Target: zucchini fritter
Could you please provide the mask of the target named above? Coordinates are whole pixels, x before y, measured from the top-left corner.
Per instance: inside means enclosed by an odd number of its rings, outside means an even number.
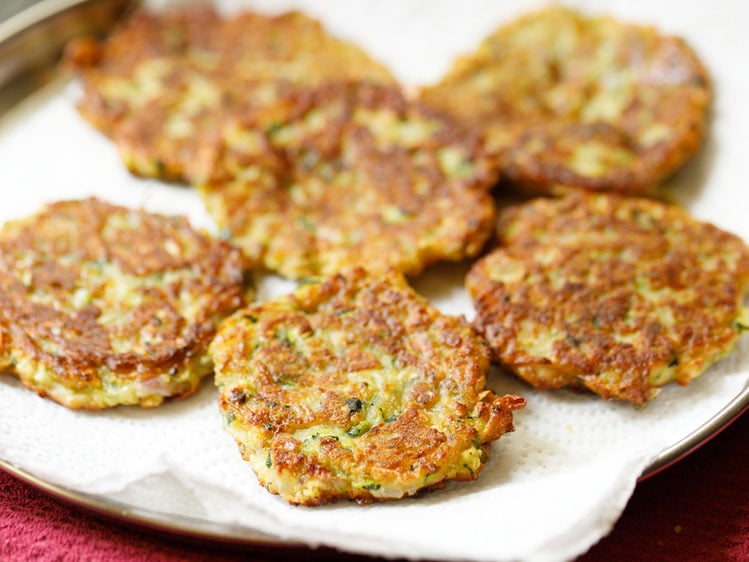
[[[421,489],[444,486],[445,480],[475,480],[486,458],[490,442],[513,429],[511,413],[525,405],[523,397],[499,396],[484,388],[490,358],[485,343],[463,318],[442,315],[414,292],[399,273],[391,272],[382,277],[370,277],[361,269],[353,269],[315,284],[306,284],[288,297],[247,307],[225,320],[209,350],[215,363],[225,427],[236,440],[243,457],[250,463],[262,485],[293,504],[316,505],[344,498],[364,502],[395,499],[414,494]]]
[[[473,325],[486,336],[498,361],[537,388],[586,387],[604,398],[629,401],[638,406],[655,397],[660,387],[672,381],[685,385],[733,349],[741,332],[748,328],[742,303],[749,286],[749,248],[737,237],[692,217],[683,209],[651,200],[582,192],[557,200],[539,199],[500,211],[498,248],[475,264],[467,276],[466,284],[478,313]]]
[[[192,229],[184,218],[173,218],[114,206],[95,199],[51,203],[32,217],[7,223],[0,229],[0,366],[17,375],[25,386],[70,408],[100,409],[121,404],[159,405],[168,396],[187,396],[197,389],[202,378],[213,370],[207,351],[218,321],[244,304],[244,261],[239,250],[222,241],[212,240]]]
[[[423,100],[436,107],[451,111],[488,136],[488,147],[500,156],[502,177],[518,187],[534,193],[558,193],[574,188],[632,194],[654,194],[656,185],[669,176],[695,154],[705,133],[706,114],[711,94],[705,68],[681,38],[661,35],[654,28],[621,23],[611,18],[588,18],[566,8],[554,7],[530,14],[501,27],[484,40],[475,53],[458,60],[440,83],[423,91]]]
[[[363,266],[380,272],[392,267],[408,274],[417,274],[427,265],[443,260],[455,261],[478,254],[491,232],[495,211],[489,191],[497,178],[495,161],[487,156],[479,138],[459,128],[448,117],[406,100],[398,87],[358,83],[330,83],[313,90],[293,94],[271,108],[241,116],[225,126],[221,141],[202,154],[205,180],[197,183],[210,214],[254,262],[292,278],[332,275],[344,267]]]
[[[188,179],[198,146],[217,129],[225,112],[236,106],[265,105],[293,86],[311,86],[333,78],[393,82],[389,72],[356,47],[327,35],[318,22],[298,12],[273,16],[244,12],[223,18],[208,6],[193,6],[160,13],[136,12],[103,43],[90,38],[76,40],[66,49],[66,65],[83,77],[84,96],[78,107],[82,115],[115,141],[128,168],[136,174],[172,180]]]

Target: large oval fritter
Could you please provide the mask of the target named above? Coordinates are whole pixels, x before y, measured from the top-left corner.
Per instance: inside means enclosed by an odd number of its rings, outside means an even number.
[[[742,240],[707,223],[698,221],[681,208],[651,200],[610,195],[577,193],[558,200],[540,199],[503,210],[499,220],[499,247],[476,263],[465,280],[476,307],[475,327],[488,338],[496,359],[537,388],[585,387],[608,399],[625,400],[640,405],[653,398],[661,387],[672,380],[685,385],[734,348],[740,333],[748,327],[742,302],[749,287],[749,250]]]
[[[652,27],[625,24],[608,17],[586,17],[568,8],[552,7],[526,16],[501,27],[483,41],[476,52],[458,60],[440,83],[423,91],[423,99],[431,105],[454,112],[473,127],[486,133],[490,149],[497,152],[501,160],[503,178],[528,191],[553,194],[571,187],[634,194],[654,193],[655,185],[665,179],[695,154],[704,136],[710,89],[705,69],[692,50],[680,38],[662,35]]]
[[[296,11],[275,16],[244,11],[224,18],[209,6],[191,6],[159,13],[138,10],[103,42],[88,38],[75,40],[66,50],[66,64],[83,78],[84,96],[78,107],[81,114],[115,141],[127,166],[136,174],[176,180],[190,179],[190,167],[200,143],[217,129],[225,112],[236,106],[264,105],[294,85],[310,86],[333,79],[371,80],[391,83],[393,79],[385,68],[372,60],[358,47],[329,36],[318,22]]]
[[[168,396],[187,396],[197,389],[202,378],[213,370],[206,350],[219,320],[245,304],[244,260],[239,250],[222,241],[213,240],[193,230],[185,218],[169,217],[114,206],[96,199],[51,203],[32,217],[7,223],[0,229],[0,365],[18,377],[24,385],[71,408],[99,409],[122,404],[158,405]]]
[[[212,216],[252,260],[291,278],[331,275],[347,265],[383,271],[391,267],[408,274],[417,274],[427,265],[444,260],[458,260],[478,254],[491,231],[495,209],[489,191],[497,179],[495,161],[487,156],[479,138],[459,128],[450,118],[405,99],[398,87],[357,83],[328,83],[316,89],[291,95],[271,108],[240,117],[225,126],[221,142],[203,155],[204,177],[198,187]]]
[[[357,268],[314,284],[304,285],[289,297],[249,306],[224,321],[211,347],[225,426],[265,487],[294,504],[315,505],[340,499],[366,501],[402,498],[425,488],[444,486],[445,480],[474,480],[486,459],[489,443],[512,429],[512,411],[524,407],[523,397],[499,396],[484,388],[490,358],[485,343],[464,319],[443,315],[416,294],[399,273],[374,278]]]

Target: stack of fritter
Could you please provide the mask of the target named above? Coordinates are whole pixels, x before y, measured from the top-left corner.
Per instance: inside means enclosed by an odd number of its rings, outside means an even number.
[[[17,374],[26,385],[69,406],[96,408],[122,403],[158,404],[165,396],[191,393],[214,364],[225,425],[266,487],[293,503],[312,505],[344,498],[367,502],[409,496],[452,479],[474,479],[485,462],[489,443],[512,429],[512,412],[525,406],[521,396],[500,397],[485,388],[490,356],[538,389],[572,386],[642,406],[670,381],[686,384],[731,350],[746,325],[742,303],[749,286],[749,248],[738,238],[693,218],[676,206],[634,196],[659,194],[658,186],[697,153],[705,132],[710,89],[705,69],[683,40],[646,28],[551,7],[499,28],[436,85],[421,90],[416,101],[405,94],[387,71],[355,46],[329,36],[317,22],[297,12],[273,17],[250,13],[224,17],[207,7],[159,14],[137,12],[104,42],[85,39],[70,44],[65,63],[84,79],[80,113],[115,141],[127,166],[136,174],[193,183],[220,230],[239,249],[191,231],[186,222],[113,207],[94,200],[55,204],[28,221],[6,225],[0,238],[3,284],[0,293],[0,364]],[[416,275],[433,263],[477,257],[489,242],[489,251],[470,270],[466,282],[478,310],[474,324],[437,312],[410,288],[402,274]],[[225,320],[206,355],[218,321],[241,305],[246,267],[306,281],[293,295],[244,307]],[[501,189],[546,196],[501,208],[494,240],[495,204],[491,192],[501,179]]]
[[[274,17],[246,13],[224,18],[206,7],[162,14],[136,13],[105,41],[79,40],[70,45],[64,62],[84,79],[80,113],[115,141],[127,166],[136,174],[195,183],[223,233],[239,246],[248,262],[234,263],[231,286],[186,260],[179,262],[216,292],[194,302],[187,290],[194,282],[172,273],[169,256],[179,257],[182,246],[151,228],[122,238],[128,264],[136,264],[135,255],[153,256],[153,268],[120,282],[121,266],[108,248],[122,233],[106,226],[128,211],[91,200],[56,204],[30,221],[74,226],[68,214],[96,216],[94,227],[76,230],[79,251],[72,242],[60,260],[83,262],[49,298],[51,308],[68,310],[57,326],[11,308],[0,324],[7,361],[27,385],[70,406],[96,408],[122,403],[157,404],[163,396],[194,391],[200,378],[181,374],[161,346],[186,359],[200,377],[213,367],[204,350],[215,325],[204,321],[203,309],[215,310],[213,321],[238,307],[244,265],[268,269],[293,278],[335,276],[306,286],[290,298],[245,309],[227,323],[212,348],[227,426],[268,487],[294,503],[314,504],[345,498],[367,501],[402,497],[453,479],[475,479],[485,461],[489,443],[512,429],[512,411],[524,406],[522,397],[499,397],[484,389],[489,360],[486,344],[462,319],[442,315],[416,295],[397,271],[415,274],[434,262],[477,256],[491,233],[495,211],[490,191],[497,179],[496,160],[487,154],[479,137],[465,130],[450,116],[407,99],[386,70],[354,46],[328,36],[318,23],[297,12]],[[31,288],[23,285],[28,256],[7,252],[8,263],[18,271],[11,284],[25,296],[42,281],[35,272]],[[24,362],[20,342],[42,330],[47,339],[33,341],[34,351],[48,362]],[[201,239],[230,253],[217,261],[201,252],[209,264],[230,266],[240,253],[225,243]],[[90,355],[85,369],[67,369],[74,345]],[[37,260],[56,272],[55,255],[39,250]],[[17,237],[14,224],[5,226],[10,245]],[[133,211],[143,221],[171,221]],[[172,300],[187,310],[171,310]]]

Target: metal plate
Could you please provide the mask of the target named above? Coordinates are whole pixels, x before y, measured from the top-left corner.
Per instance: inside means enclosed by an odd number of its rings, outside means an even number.
[[[73,37],[84,34],[97,35],[106,33],[123,14],[136,3],[131,0],[44,0],[0,23],[0,115],[5,113],[22,99],[57,76],[55,67],[66,42]]]
[[[123,14],[137,3],[130,0],[43,0],[30,8],[0,23],[0,117],[41,87],[59,78],[55,67],[65,43],[72,37],[83,34],[105,34]],[[86,494],[49,483],[0,459],[0,468],[41,490],[65,501],[113,518],[155,529],[192,537],[273,548],[299,546],[294,543],[243,527],[216,523],[206,520],[150,510],[119,502],[104,496]],[[749,387],[745,389],[711,419],[690,435],[661,451],[640,477],[640,481],[657,473],[676,462],[708,441],[749,408]]]

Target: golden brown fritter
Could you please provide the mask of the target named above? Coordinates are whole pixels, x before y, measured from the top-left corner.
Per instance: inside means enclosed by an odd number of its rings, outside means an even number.
[[[485,344],[464,319],[441,314],[413,291],[400,274],[393,272],[375,278],[356,268],[314,284],[306,284],[288,297],[247,307],[224,321],[211,347],[225,426],[265,487],[293,504],[316,505],[341,499],[361,501],[388,500],[412,495],[424,488],[443,487],[446,480],[474,480],[486,459],[490,442],[513,429],[512,412],[525,406],[523,397],[497,395],[484,388],[490,358]]]
[[[706,114],[711,94],[705,69],[692,50],[678,37],[664,36],[652,27],[625,24],[610,18],[589,18],[567,8],[553,7],[526,16],[501,27],[483,41],[476,52],[458,60],[440,83],[421,92],[425,102],[453,113],[487,135],[489,148],[500,156],[502,177],[522,189],[537,193],[560,193],[572,188],[626,193],[631,195],[655,193],[655,186],[695,155],[705,133]]]
[[[121,404],[139,404],[146,407],[158,406],[168,396],[188,396],[198,388],[201,378],[213,370],[207,351],[218,321],[244,304],[244,261],[239,250],[222,241],[212,240],[193,230],[184,218],[173,218],[114,206],[96,199],[51,203],[34,216],[5,224],[0,231],[0,365],[19,377],[23,385],[70,408],[100,409]]]
[[[311,86],[333,78],[393,82],[388,71],[355,46],[329,36],[318,22],[298,12],[270,16],[246,12],[223,18],[210,7],[193,6],[161,13],[136,12],[103,43],[90,38],[73,41],[66,51],[66,66],[82,76],[85,94],[78,108],[83,116],[115,141],[127,166],[136,174],[178,180],[190,178],[190,167],[199,145],[218,128],[224,113],[237,106],[266,104],[294,86]]]
[[[406,100],[397,87],[357,83],[330,83],[313,90],[289,96],[275,106],[238,119],[225,126],[221,142],[203,155],[204,179],[198,187],[211,215],[252,260],[291,278],[331,275],[344,267],[360,265],[380,272],[392,267],[409,274],[419,273],[425,266],[443,260],[458,260],[478,254],[491,231],[495,209],[489,192],[497,177],[495,162],[486,155],[479,138],[458,128],[448,117]]]
[[[474,265],[465,281],[478,313],[473,325],[486,336],[498,361],[537,388],[586,387],[606,399],[625,400],[639,406],[656,396],[660,387],[673,380],[684,386],[733,349],[741,332],[749,327],[742,303],[749,286],[749,250],[742,240],[712,225],[698,221],[682,209],[651,200],[612,195],[579,193],[557,200],[540,199],[502,210],[499,221],[499,247]]]

